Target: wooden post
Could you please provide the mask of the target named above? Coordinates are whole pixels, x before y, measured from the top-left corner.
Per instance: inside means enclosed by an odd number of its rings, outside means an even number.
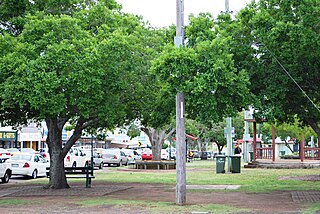
[[[301,162],[305,161],[304,160],[304,141],[302,140],[300,141],[299,142],[299,154]]]
[[[256,142],[257,144],[256,140],[257,142],[256,135],[256,131],[257,133],[256,127],[256,123],[254,120],[253,125],[253,151],[254,149],[253,154],[253,160],[256,161],[257,153],[257,147]]]
[[[272,159],[274,163],[275,159],[275,140],[276,136],[275,138],[276,134],[275,128],[276,127],[272,126],[272,157],[273,155]]]
[[[317,152],[318,150],[318,155],[317,155],[319,160],[320,156],[320,137],[319,133],[317,139],[319,140],[317,142],[318,148]]]
[[[186,156],[185,135],[185,119],[184,115],[185,111],[185,98],[183,93],[178,93],[176,97],[176,203],[181,205],[186,203]]]

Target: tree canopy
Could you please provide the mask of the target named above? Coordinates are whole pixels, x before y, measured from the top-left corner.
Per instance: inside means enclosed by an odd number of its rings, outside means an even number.
[[[116,6],[113,1],[102,1],[86,2],[85,11],[78,7],[74,10],[75,1],[62,1],[71,4],[65,7],[61,4],[57,4],[57,10],[74,11],[70,13],[51,13],[44,9],[18,16],[23,20],[24,25],[20,28],[21,32],[8,34],[4,32],[0,39],[1,48],[0,52],[1,88],[0,102],[1,100],[0,117],[6,124],[16,125],[25,124],[31,120],[38,122],[45,120],[48,128],[47,142],[51,159],[52,176],[50,177],[49,186],[53,188],[63,188],[68,186],[63,172],[63,159],[76,140],[80,137],[83,130],[102,127],[114,127],[134,118],[138,118],[146,91],[145,82],[148,62],[154,53],[152,46],[151,29],[146,26],[139,17],[123,13],[119,10],[120,6]],[[62,129],[67,122],[74,124],[74,132],[66,144],[62,146]],[[49,1],[49,3],[58,3],[57,1]],[[4,20],[8,25],[11,21]]]
[[[304,125],[310,125],[318,135],[320,135],[319,122],[320,117],[319,106],[320,95],[319,91],[320,65],[319,59],[320,55],[320,39],[319,34],[320,4],[316,1],[312,0],[300,1],[286,1],[260,0],[259,2],[250,4],[239,13],[238,19],[242,27],[242,33],[246,38],[250,40],[251,49],[255,54],[255,58],[252,62],[253,67],[247,66],[250,75],[251,91],[258,97],[259,103],[254,104],[259,113],[255,116],[265,117],[270,120],[276,119],[281,122],[289,122],[293,123],[296,116]],[[300,91],[298,84],[304,92]],[[306,96],[310,97],[310,101]]]

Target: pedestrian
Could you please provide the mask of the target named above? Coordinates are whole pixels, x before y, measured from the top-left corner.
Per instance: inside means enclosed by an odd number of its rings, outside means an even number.
[[[242,151],[237,142],[234,146],[234,154],[241,154]]]

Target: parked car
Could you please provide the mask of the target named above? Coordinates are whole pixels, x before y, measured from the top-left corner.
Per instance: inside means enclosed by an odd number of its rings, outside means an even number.
[[[204,151],[200,151],[199,154],[201,160],[207,160],[208,158],[208,152]]]
[[[94,167],[98,167],[99,169],[103,169],[104,164],[103,159],[101,154],[99,154],[95,151],[93,151],[93,165]],[[87,158],[90,158],[90,162],[91,160],[91,149],[84,149],[83,151],[86,155]]]
[[[129,164],[128,163],[128,159],[123,151],[122,151],[118,148],[112,148],[108,149],[99,149],[95,150],[98,151],[96,152],[102,155],[104,164],[107,164],[107,166],[114,165],[120,166]]]
[[[8,183],[11,177],[12,171],[10,165],[11,164],[6,161],[7,160],[9,159],[5,158],[0,158],[0,178],[3,184],[4,183]]]
[[[39,153],[42,157],[50,162],[50,156],[47,148],[41,148],[39,151]]]
[[[7,159],[11,157],[11,153],[5,149],[1,148],[0,149],[0,158],[3,159]]]
[[[176,158],[176,148],[170,148],[172,149],[168,148],[165,150],[168,152],[168,156],[170,156],[169,160],[170,158],[170,160],[173,159],[175,160]]]
[[[18,175],[29,176],[35,179],[39,176],[46,176],[46,167],[49,167],[49,163],[41,156],[38,154],[20,153],[22,154],[16,154],[6,161],[11,164],[10,165],[12,171],[12,175]]]
[[[72,147],[67,154],[64,160],[64,166],[67,167],[83,167],[88,166],[89,163],[90,165],[90,157],[88,158],[81,148],[77,147]]]
[[[124,152],[128,159],[128,164],[135,164],[136,160],[142,160],[142,158],[140,154],[139,155],[138,151],[130,149],[122,149],[120,150]]]
[[[161,160],[169,160],[169,155],[167,151],[165,150],[167,149],[161,149]]]
[[[34,150],[35,149],[29,148],[22,148],[19,150],[23,153],[38,154],[39,154],[39,152]]]
[[[152,150],[148,148],[147,148],[143,150],[141,156],[143,161],[144,160],[152,160]]]
[[[8,151],[11,155],[12,157],[15,153],[16,154],[20,153],[20,150],[17,148],[9,148],[5,150]]]
[[[207,151],[207,158],[209,159],[213,159],[214,157],[213,152],[211,151]]]

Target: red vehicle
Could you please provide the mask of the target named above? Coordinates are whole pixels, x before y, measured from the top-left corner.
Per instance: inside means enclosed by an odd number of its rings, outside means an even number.
[[[142,160],[152,160],[152,150],[148,149],[144,149],[146,150],[143,150],[141,154]]]

